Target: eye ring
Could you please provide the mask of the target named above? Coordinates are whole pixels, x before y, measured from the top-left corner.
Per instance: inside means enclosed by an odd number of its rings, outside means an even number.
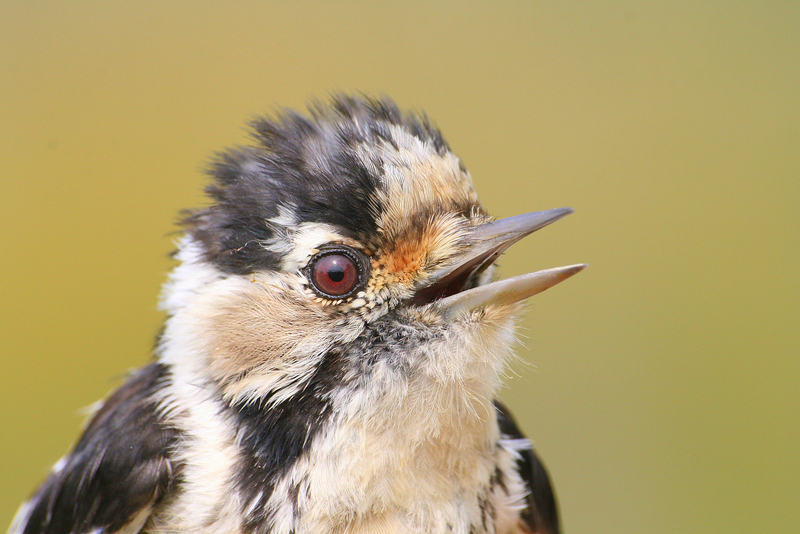
[[[330,300],[340,300],[345,299],[355,294],[365,286],[369,276],[369,262],[363,253],[350,247],[340,245],[322,248],[317,254],[313,256],[304,269],[304,273],[312,289],[319,295]]]

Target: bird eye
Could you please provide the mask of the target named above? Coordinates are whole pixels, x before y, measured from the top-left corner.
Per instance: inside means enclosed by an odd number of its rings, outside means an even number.
[[[359,261],[358,252],[348,249],[335,249],[324,251],[313,258],[308,268],[309,279],[315,290],[324,297],[339,299],[350,296],[360,285],[364,278],[364,267],[365,261]]]

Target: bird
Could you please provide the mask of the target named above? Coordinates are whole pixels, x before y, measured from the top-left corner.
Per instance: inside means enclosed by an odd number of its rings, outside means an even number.
[[[401,110],[389,97],[339,94],[312,103],[304,113],[285,109],[251,121],[252,145],[223,150],[209,163],[206,206],[181,213],[175,267],[164,284],[160,305],[167,315],[150,363],[135,371],[95,409],[73,449],[55,465],[38,490],[20,508],[9,531],[13,534],[326,534],[411,533],[498,534],[558,534],[560,527],[555,495],[546,469],[497,393],[515,349],[517,321],[526,299],[580,272],[584,263],[495,280],[496,259],[518,240],[572,212],[570,208],[550,209],[496,220],[481,206],[470,174],[425,113]]]

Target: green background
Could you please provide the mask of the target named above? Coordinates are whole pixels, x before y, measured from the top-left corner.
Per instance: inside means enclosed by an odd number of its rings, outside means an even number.
[[[168,273],[177,211],[202,204],[203,169],[214,151],[248,140],[244,122],[280,106],[298,107],[337,90],[389,95],[406,108],[425,109],[471,171],[484,204],[496,217],[567,205],[577,213],[516,245],[502,261],[502,276],[584,261],[590,269],[532,300],[522,328],[524,346],[502,393],[543,455],[556,484],[566,533],[797,532],[800,524],[800,10],[799,2],[398,2],[287,3],[222,2],[4,2],[0,3],[0,144],[1,298],[0,523],[9,523],[16,508],[76,438],[81,422],[79,409],[104,396],[127,370],[145,363],[163,317],[155,309],[160,285]]]

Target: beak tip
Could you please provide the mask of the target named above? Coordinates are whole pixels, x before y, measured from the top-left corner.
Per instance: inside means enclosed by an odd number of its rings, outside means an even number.
[[[563,213],[564,216],[574,213],[575,210],[573,208],[569,207],[562,207],[564,208],[558,208],[556,211],[564,212]]]
[[[587,263],[582,263],[566,267],[567,268],[572,270],[572,274],[576,274],[581,271],[587,268],[590,265]]]
[[[546,273],[550,275],[546,279],[550,280],[549,284],[544,284],[543,290],[553,286],[573,276],[589,266],[586,263],[576,264],[544,270],[539,272],[544,275]]]

